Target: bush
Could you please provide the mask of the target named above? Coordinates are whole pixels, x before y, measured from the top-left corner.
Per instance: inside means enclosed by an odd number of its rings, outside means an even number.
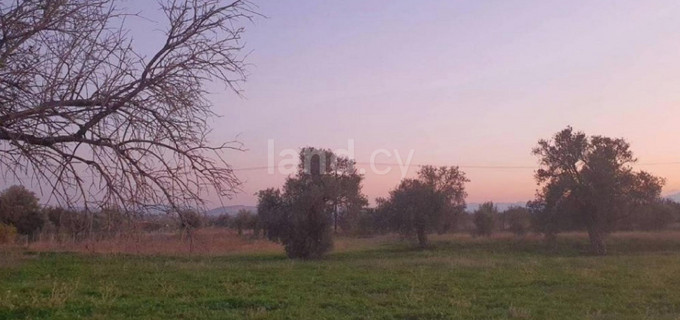
[[[14,226],[0,223],[0,244],[14,243],[16,235],[17,234],[17,230]]]
[[[42,228],[46,220],[38,203],[38,199],[33,192],[31,192],[22,186],[11,186],[0,194],[0,223],[14,226],[18,233],[25,235],[34,235]]]
[[[277,190],[271,189],[264,190],[259,192],[258,212],[267,238],[283,244],[288,258],[312,259],[319,258],[332,248],[332,232],[331,207],[328,202],[328,188],[316,177],[302,176],[298,178],[288,178],[285,188],[286,192],[282,193]]]

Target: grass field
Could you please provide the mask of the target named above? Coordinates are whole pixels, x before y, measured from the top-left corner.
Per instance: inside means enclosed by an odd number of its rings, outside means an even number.
[[[476,239],[465,236],[440,236],[434,238],[435,248],[416,252],[407,244],[391,237],[368,239],[339,239],[337,250],[322,261],[290,261],[279,251],[266,250],[261,252],[218,255],[140,255],[37,252],[24,249],[4,249],[0,257],[0,319],[74,319],[79,318],[112,319],[148,318],[157,319],[526,319],[680,319],[680,233],[652,234],[616,234],[610,241],[611,255],[606,257],[587,256],[587,240],[581,234],[561,237],[557,247],[549,250],[536,238],[519,240],[511,237]]]

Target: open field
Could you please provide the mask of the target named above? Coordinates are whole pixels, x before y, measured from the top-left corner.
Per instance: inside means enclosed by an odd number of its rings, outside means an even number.
[[[434,237],[435,248],[424,251],[412,251],[409,245],[390,236],[367,239],[338,239],[335,251],[322,261],[293,261],[286,259],[279,247],[241,240],[253,252],[246,254],[236,248],[229,253],[210,251],[173,255],[121,253],[60,253],[41,251],[49,248],[3,248],[0,254],[0,319],[72,319],[79,318],[112,319],[143,318],[168,319],[182,318],[235,319],[580,319],[679,319],[680,310],[680,233],[632,233],[615,235],[610,242],[611,255],[607,257],[587,256],[587,239],[582,235],[574,234],[561,237],[557,247],[549,250],[536,238],[518,239],[503,235],[492,239],[475,239],[462,235],[447,235]]]

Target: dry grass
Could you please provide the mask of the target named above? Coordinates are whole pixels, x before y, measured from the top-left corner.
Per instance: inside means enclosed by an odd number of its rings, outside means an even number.
[[[237,235],[235,231],[221,228],[206,228],[195,231],[193,242],[178,233],[135,233],[104,240],[91,241],[62,241],[44,240],[19,246],[0,245],[2,256],[0,264],[11,265],[21,258],[23,251],[50,252],[71,252],[97,254],[164,255],[182,255],[213,256],[250,253],[283,253],[282,245],[262,239],[255,239],[251,234]],[[666,231],[664,232],[620,232],[610,235],[608,243],[612,244],[621,243],[627,247],[635,247],[636,251],[652,250],[657,244],[680,243],[680,231]],[[475,237],[465,233],[430,235],[430,241],[435,244],[447,243],[464,245],[491,245],[495,243],[514,243],[518,241],[538,243],[542,236],[532,234],[519,238],[510,233],[497,233],[489,237]],[[374,249],[408,241],[395,234],[390,234],[364,238],[336,236],[333,251],[341,253]],[[583,232],[560,233],[559,239],[565,239],[586,241],[588,235]]]
[[[275,243],[262,239],[255,239],[250,235],[239,236],[232,230],[212,228],[196,230],[192,241],[178,233],[141,233],[121,236],[106,240],[73,242],[73,241],[60,242],[47,240],[31,243],[26,248],[31,251],[46,252],[71,252],[101,254],[159,255],[214,255],[237,254],[251,252],[282,252],[282,247]]]

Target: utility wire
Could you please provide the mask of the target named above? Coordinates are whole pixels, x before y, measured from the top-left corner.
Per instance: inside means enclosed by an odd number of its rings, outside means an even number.
[[[533,170],[541,168],[537,165],[533,166],[523,165],[458,165],[459,168],[464,169],[535,169]],[[651,166],[674,165],[680,165],[680,161],[676,161],[674,162],[660,162],[638,163],[633,164],[633,166]],[[251,171],[269,169],[269,166],[259,166],[255,167],[249,167],[235,168],[231,170],[235,171]],[[376,162],[372,165],[381,166],[386,166],[393,167],[402,166],[405,164],[391,163],[382,163]],[[426,166],[429,164],[408,164],[407,167],[421,167]],[[354,164],[361,165],[371,165],[371,162],[357,162]],[[274,169],[278,168],[278,166],[273,166]]]

